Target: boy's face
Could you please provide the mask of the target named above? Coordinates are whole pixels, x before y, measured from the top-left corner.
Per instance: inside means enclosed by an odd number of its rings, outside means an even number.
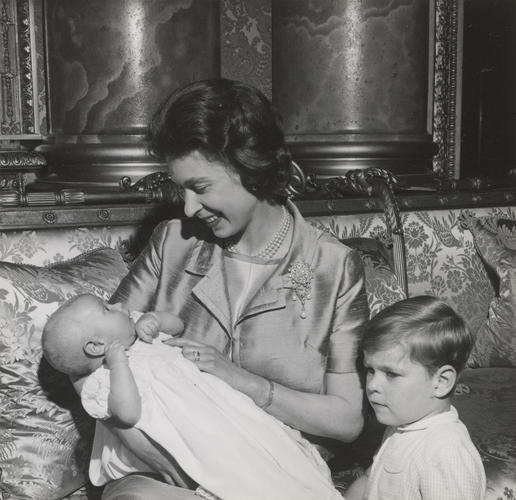
[[[428,371],[422,364],[411,361],[406,348],[400,345],[396,345],[389,349],[373,353],[364,352],[364,364],[366,368],[366,394],[379,422],[386,425],[393,426],[405,425],[419,420],[425,417],[441,411],[441,403],[435,395],[435,378],[429,375]]]
[[[118,340],[122,344],[128,346],[132,345],[135,341],[136,335],[134,324],[127,310],[123,309],[121,303],[113,304],[108,304],[98,297],[86,295],[76,299],[73,315],[80,321],[85,322],[91,329],[92,334],[98,334],[107,345],[114,340]]]

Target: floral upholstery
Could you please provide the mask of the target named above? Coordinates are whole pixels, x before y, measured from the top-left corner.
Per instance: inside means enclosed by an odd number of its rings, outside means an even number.
[[[129,261],[141,244],[138,237],[138,228],[133,226],[119,226],[117,227],[103,227],[35,230],[6,232],[0,233],[0,262],[27,263],[39,266],[44,266],[72,258],[82,253],[101,247],[108,247],[117,249]]]
[[[463,223],[462,210],[419,211],[402,213],[406,253],[409,295],[431,294],[440,297],[456,309],[466,320],[476,333],[485,328],[489,310],[496,298],[490,271],[484,264],[481,253],[477,251],[473,234]],[[454,403],[467,426],[481,454],[486,470],[488,485],[487,500],[514,500],[516,496],[516,403],[516,370],[509,368],[476,368],[466,370],[458,387]],[[389,247],[389,238],[383,216],[378,214],[355,216],[327,216],[315,218],[311,222],[325,227],[341,239],[367,237],[376,239]],[[367,458],[371,459],[371,442],[362,442],[353,462],[346,460],[334,467],[334,479],[340,491],[344,492],[352,481],[367,465]],[[475,219],[490,218],[515,219],[515,207],[468,209],[469,215]],[[514,233],[506,227],[499,239],[509,248],[515,248]],[[388,300],[387,293],[384,289],[376,295]],[[511,339],[513,343],[516,333],[513,326]],[[512,290],[516,290],[516,282],[512,280]],[[371,440],[375,433],[369,431]]]
[[[461,209],[451,210],[402,212],[406,254],[409,295],[431,294],[443,299],[458,311],[468,322],[473,331],[477,332],[485,320],[490,301],[494,298],[494,291],[490,278],[480,257],[476,251],[472,234],[463,225],[461,219]],[[383,214],[360,214],[362,215],[326,216],[310,218],[315,225],[326,227],[328,231],[342,239],[364,237],[376,239],[389,247],[390,239]],[[513,207],[479,208],[468,212],[477,217],[497,215],[507,218],[514,218],[516,211]],[[388,300],[385,292],[381,292],[378,298],[382,296]]]
[[[475,247],[473,235],[460,221],[461,210],[451,210],[402,212],[407,262],[409,295],[432,294],[442,298],[459,311],[476,331],[485,323],[490,303],[496,296],[490,275]],[[489,500],[512,499],[516,491],[514,429],[507,423],[515,421],[514,373],[511,368],[504,369],[502,379],[490,374],[490,369],[476,368],[468,371],[459,387],[456,404],[463,419],[470,429],[474,441],[480,449],[488,474]],[[62,261],[99,247],[112,247],[125,254],[138,245],[137,228],[127,227],[76,229],[58,229],[4,233],[0,235],[0,261],[15,263],[26,263],[42,266]],[[391,243],[383,214],[367,214],[309,217],[311,223],[326,230],[360,252],[365,265],[368,298],[372,313],[404,296],[393,273]],[[369,432],[349,449],[348,459],[334,462],[334,477],[337,485],[343,492],[352,479],[370,459],[379,434],[378,429],[372,421],[373,432]],[[10,371],[10,375],[28,373],[35,385],[34,362],[40,353],[25,349]],[[476,209],[469,212],[476,217],[497,216],[514,219],[516,212],[513,207]],[[2,438],[6,428],[4,419],[0,426],[0,470],[5,475],[4,461],[12,460],[12,447]],[[57,406],[50,406],[55,423],[60,429],[56,435],[63,436],[62,416],[57,408],[70,402],[57,401]],[[83,488],[69,497],[75,500],[91,500],[98,497],[98,491],[87,491]],[[70,477],[75,477],[77,486],[84,478],[69,454]],[[0,322],[4,320],[6,303],[16,303],[11,290],[0,298],[4,306],[0,311]],[[24,499],[9,492],[0,478],[0,499],[5,500]],[[25,415],[36,414],[37,410],[28,402],[23,410]],[[18,309],[26,307],[25,297],[18,292]],[[0,348],[0,371],[4,369],[4,344]],[[56,498],[60,488],[55,485],[54,496],[38,496],[42,499]],[[32,457],[41,456],[42,448],[31,449]],[[487,407],[492,414],[489,418],[482,418]],[[39,387],[33,391],[41,396],[43,390]],[[7,285],[4,280],[0,285],[4,290]],[[30,335],[29,331],[24,327],[25,336]],[[38,464],[40,477],[43,469]],[[29,316],[34,313],[26,309]]]
[[[469,361],[470,366],[477,367],[516,367],[516,337],[515,333],[516,311],[516,220],[508,219],[498,216],[476,217],[468,213],[463,213],[463,223],[472,233],[476,247],[487,268],[492,274],[496,294],[489,304],[488,316],[477,332],[476,344]]]
[[[0,262],[0,401],[2,409],[0,416],[0,489],[3,499],[29,500],[43,500],[52,499],[72,492],[85,483],[93,429],[92,422],[82,410],[80,403],[67,378],[53,370],[41,357],[41,333],[47,318],[64,301],[79,293],[90,292],[106,299],[111,295],[128,269],[119,252],[110,248],[91,250],[71,260],[56,263],[47,267]]]
[[[461,210],[443,210],[410,213],[403,216],[403,222],[407,255],[407,265],[410,295],[431,294],[444,299],[464,317],[473,331],[477,332],[485,319],[490,302],[494,296],[494,290],[489,275],[475,247],[472,234],[461,224]],[[487,209],[470,210],[471,214],[478,217],[496,214],[514,215],[514,208]]]
[[[137,228],[131,226],[79,228],[8,232],[0,234],[0,397],[2,412],[0,419],[0,496],[1,500],[48,499],[60,498],[85,484],[93,428],[92,423],[83,412],[67,379],[53,370],[41,359],[40,336],[47,317],[67,298],[77,293],[88,291],[107,298],[114,290],[128,267],[121,257],[131,259],[131,250],[138,247],[136,242]]]
[[[365,232],[365,227],[360,226],[362,219],[357,220],[358,227],[352,226],[351,231],[348,226],[341,223],[341,217],[331,218],[325,217],[309,219],[312,225],[333,235],[346,245],[357,250],[361,256],[363,262],[368,302],[371,316],[375,314],[385,307],[406,297],[405,293],[398,281],[394,272],[392,246],[385,227],[377,226],[369,233]]]

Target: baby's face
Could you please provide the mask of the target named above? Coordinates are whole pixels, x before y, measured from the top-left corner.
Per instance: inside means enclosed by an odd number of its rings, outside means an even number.
[[[133,344],[136,338],[136,334],[134,324],[127,310],[123,309],[121,303],[113,304],[109,304],[98,297],[91,295],[85,295],[78,298],[74,304],[74,316],[80,321],[82,321],[90,327],[92,332],[102,337],[106,345],[116,339],[123,345],[129,346]]]
[[[436,412],[438,401],[434,395],[435,381],[422,364],[412,361],[404,347],[399,344],[387,350],[371,353],[364,352],[364,364],[366,368],[366,391],[368,399],[374,410],[378,421],[383,424],[393,426],[405,425],[419,420]]]

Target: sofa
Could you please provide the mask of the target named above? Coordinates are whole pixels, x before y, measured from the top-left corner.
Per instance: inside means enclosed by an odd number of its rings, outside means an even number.
[[[306,216],[311,222],[359,251],[365,265],[367,291],[371,314],[408,295],[431,294],[442,298],[461,313],[477,336],[476,346],[456,388],[454,403],[483,459],[488,479],[488,500],[513,499],[516,494],[516,323],[516,208],[510,204],[486,207],[402,210],[399,215],[402,231],[393,233],[403,245],[402,267],[394,250],[392,224],[387,211],[369,210],[345,214],[331,212]],[[87,467],[94,425],[83,410],[67,379],[50,368],[41,357],[40,336],[46,318],[67,298],[84,290],[106,298],[111,295],[145,241],[139,225],[100,225],[80,227],[67,226],[14,230],[4,227],[0,239],[0,500],[98,499],[100,491],[87,482]],[[335,448],[330,463],[336,485],[342,491],[370,461],[381,436],[382,429],[368,412],[365,430],[355,443]]]

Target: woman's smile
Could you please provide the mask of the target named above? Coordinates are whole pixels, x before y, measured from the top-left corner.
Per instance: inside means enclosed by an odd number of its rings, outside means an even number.
[[[205,223],[211,226],[211,225],[215,225],[215,224],[219,219],[219,217],[214,215],[203,219]]]
[[[257,198],[244,188],[238,175],[232,171],[224,164],[219,161],[211,160],[196,150],[186,155],[178,158],[168,159],[169,173],[174,181],[184,189],[184,212],[187,217],[196,217],[205,222],[218,238],[225,239],[246,230],[255,213]]]

